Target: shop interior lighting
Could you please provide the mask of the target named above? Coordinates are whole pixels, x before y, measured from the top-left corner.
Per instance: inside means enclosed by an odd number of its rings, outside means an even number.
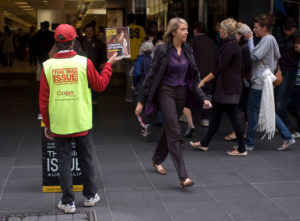
[[[25,2],[14,2],[15,4],[20,5],[27,5],[29,3]]]

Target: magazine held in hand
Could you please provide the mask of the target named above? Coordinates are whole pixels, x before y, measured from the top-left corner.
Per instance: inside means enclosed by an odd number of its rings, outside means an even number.
[[[105,30],[106,38],[107,56],[108,60],[116,51],[118,53],[117,57],[128,58],[130,58],[130,44],[129,31],[129,27],[119,27],[115,28],[106,28]]]

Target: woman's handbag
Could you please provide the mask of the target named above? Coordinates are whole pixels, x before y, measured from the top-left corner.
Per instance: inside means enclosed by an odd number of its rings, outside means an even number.
[[[282,82],[283,81],[281,69],[279,65],[279,63],[277,63],[277,67],[275,75],[276,79],[273,83],[273,84],[275,87],[280,85]],[[262,62],[265,68],[267,68],[267,67],[262,59]]]
[[[276,79],[273,83],[273,84],[275,87],[280,85],[282,83],[283,79],[281,70],[279,65],[278,63],[277,68],[275,75]]]

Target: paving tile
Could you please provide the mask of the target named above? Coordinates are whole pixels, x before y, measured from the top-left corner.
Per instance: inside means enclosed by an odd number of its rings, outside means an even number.
[[[42,179],[27,179],[21,178],[23,179],[9,179],[5,187],[4,192],[7,193],[21,193],[19,194],[26,193],[38,193],[42,191]]]
[[[97,220],[102,221],[112,221],[112,217],[108,208],[109,207],[100,206],[102,207],[97,207],[93,208],[95,211],[97,218]]]
[[[229,156],[220,156],[220,159],[226,164],[230,166],[234,169],[239,171],[240,170],[247,169],[251,169],[258,170],[263,168],[264,169],[274,169],[273,165],[269,163],[269,162],[260,156],[258,155],[253,155],[252,157],[251,152],[250,152],[248,156],[243,158],[240,157],[240,158]]]
[[[257,183],[274,182],[278,182],[291,181],[296,180],[292,178],[285,173],[277,169],[257,170],[250,170],[244,169],[239,171],[239,174],[251,183]]]
[[[161,198],[165,203],[172,202],[180,202],[184,203],[185,202],[189,203],[192,202],[197,203],[203,201],[214,201],[214,200],[210,193],[202,187],[200,186],[194,186],[191,188],[184,189],[178,187],[177,189],[175,186],[167,189],[159,189],[158,192]]]
[[[104,184],[105,188],[111,190],[115,189],[118,190],[122,190],[126,189],[128,190],[137,189],[150,188],[152,187],[149,181],[145,175],[141,174],[130,175],[128,174],[121,173],[117,174],[113,174],[106,176],[104,176]]]
[[[178,201],[176,202],[170,202],[166,203],[166,205],[172,217],[175,221],[189,220],[190,221],[221,221],[219,220],[226,221],[231,221],[233,220],[219,204],[215,202],[197,202],[199,203],[191,202],[182,202]]]
[[[217,159],[213,160],[208,160],[210,161],[203,160],[196,163],[195,162],[191,163],[189,162],[189,158],[186,158],[185,160],[187,165],[186,166],[193,172],[197,173],[214,172],[232,171],[233,169],[232,167]]]
[[[284,168],[280,169],[282,172],[289,176],[293,179],[300,181],[300,171],[298,167],[293,167],[295,168]]]
[[[250,199],[252,200],[257,199],[261,199],[266,198],[263,194],[258,191],[252,186],[248,184],[244,184],[240,185],[222,185],[208,186],[204,188],[211,193],[217,201],[231,201],[243,199]]]
[[[197,171],[192,171],[191,174],[193,175],[195,182],[200,183],[207,186],[212,185],[228,185],[239,184],[243,184],[247,183],[245,179],[240,176],[240,175],[233,171],[225,172],[216,172],[204,173]]]
[[[23,192],[15,193],[4,193],[4,194],[0,201],[0,212],[10,212],[31,211],[36,212],[43,211],[51,211],[53,208],[53,194],[49,193],[46,194],[41,192],[32,192],[28,193],[23,190]]]
[[[42,153],[42,148],[40,143],[38,146],[32,146],[22,145],[16,157],[15,166],[29,166],[42,165],[42,157],[41,159]]]
[[[300,198],[295,199],[289,198],[284,198],[282,199],[274,199],[273,201],[279,206],[291,217],[300,217]]]
[[[7,178],[8,175],[10,171],[7,169],[0,169],[0,179],[4,179]]]
[[[267,199],[260,199],[250,200],[244,199],[246,200],[232,201],[225,201],[221,203],[226,210],[234,219],[239,221],[252,220],[261,220],[265,219],[268,220],[281,219],[289,218],[287,214],[281,209],[276,205],[274,203]]]
[[[4,170],[8,170],[12,167],[14,162],[14,158],[12,157],[0,157],[0,167],[3,171],[4,168]]]
[[[127,206],[123,207],[120,207],[116,210],[112,209],[112,216],[114,221],[154,221],[152,220],[159,221],[171,221],[171,219],[167,212],[161,207],[159,206],[148,206],[147,208],[125,207]]]
[[[106,164],[116,164],[121,163],[136,162],[137,160],[136,158],[130,149],[130,148],[123,147],[119,147],[117,148],[112,146],[111,149],[105,148],[107,149],[96,149],[96,154],[101,165]]]
[[[282,183],[275,183],[259,184],[255,184],[256,187],[261,191],[265,193],[268,197],[273,198],[286,198],[290,197],[294,198],[296,197],[300,197],[300,183],[296,182],[286,182]]]
[[[159,197],[156,192],[152,189],[146,189],[142,190],[130,190],[132,191],[122,190],[108,191],[107,193],[109,204],[110,202],[111,208],[112,210],[116,210],[121,207],[125,207],[140,208],[145,208],[158,206],[158,207],[162,206],[162,203]]]
[[[41,179],[42,177],[42,167],[38,168],[34,167],[35,168],[25,167],[14,167],[11,174],[10,175],[10,179]]]
[[[145,221],[150,220],[171,220],[168,214],[164,208],[162,203],[157,195],[154,190],[133,190],[131,191],[108,191],[108,199],[111,206],[113,220],[117,220],[124,221],[129,220],[135,220],[139,221],[141,220]]]

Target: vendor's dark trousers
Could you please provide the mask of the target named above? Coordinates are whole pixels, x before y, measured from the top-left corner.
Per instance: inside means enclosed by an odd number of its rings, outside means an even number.
[[[187,90],[186,86],[178,87],[173,87],[162,85],[158,90],[158,100],[159,108],[162,113],[164,121],[163,122],[163,131],[156,148],[154,155],[152,159],[156,164],[161,164],[166,158],[169,152],[176,169],[180,180],[184,180],[188,177],[186,170],[182,152],[183,142],[181,138],[180,126],[178,118],[182,113],[186,102]]]
[[[219,128],[224,110],[231,121],[234,131],[235,132],[237,136],[238,146],[238,150],[240,153],[245,152],[244,135],[243,127],[241,121],[239,117],[238,106],[238,104],[223,104],[215,102],[213,107],[210,124],[207,134],[201,142],[202,147],[207,147]]]
[[[94,169],[92,157],[92,146],[90,134],[89,132],[88,135],[84,136],[71,138],[67,138],[55,137],[55,143],[57,155],[59,166],[59,170],[60,176],[59,178],[63,194],[62,199],[62,203],[69,203],[74,201],[74,194],[72,186],[73,180],[71,169],[72,163],[72,154],[71,143],[73,140],[76,144],[80,170],[81,168],[83,183],[83,195],[88,198],[92,197],[96,194],[97,188],[94,179],[95,174]]]

